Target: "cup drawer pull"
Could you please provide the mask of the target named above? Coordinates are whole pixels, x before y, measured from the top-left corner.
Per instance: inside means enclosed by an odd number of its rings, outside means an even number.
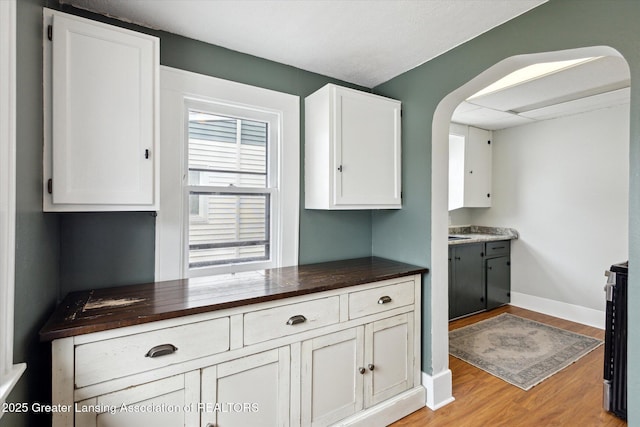
[[[145,356],[146,357],[154,358],[174,353],[179,349],[171,344],[163,344],[154,347],[149,350]]]
[[[387,296],[383,296],[379,298],[378,303],[379,304],[386,304],[392,302],[392,301],[391,297]]]
[[[290,317],[286,323],[288,325],[293,325],[303,323],[307,320],[305,316],[301,315],[296,315],[291,317]]]

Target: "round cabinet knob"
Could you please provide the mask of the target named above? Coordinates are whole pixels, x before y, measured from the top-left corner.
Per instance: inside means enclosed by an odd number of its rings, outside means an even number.
[[[216,427],[215,424],[211,423],[207,423],[206,426],[207,427]]]
[[[369,364],[368,367],[369,370],[372,371],[375,369],[375,365],[371,364]]]
[[[364,367],[360,367],[359,369],[358,367],[358,372],[361,374],[365,374],[366,370]]]

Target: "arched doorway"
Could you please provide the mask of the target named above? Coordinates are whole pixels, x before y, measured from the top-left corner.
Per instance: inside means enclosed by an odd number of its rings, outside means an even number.
[[[431,314],[432,384],[427,384],[434,392],[429,394],[427,405],[434,410],[453,400],[451,389],[451,373],[448,368],[448,271],[446,267],[448,260],[447,230],[448,226],[448,139],[450,118],[455,108],[463,101],[473,94],[506,75],[521,68],[537,63],[559,61],[599,56],[622,56],[615,50],[608,47],[592,47],[560,51],[515,56],[499,62],[442,99],[435,111],[432,128],[432,140],[431,237],[431,264],[433,268],[431,272]]]

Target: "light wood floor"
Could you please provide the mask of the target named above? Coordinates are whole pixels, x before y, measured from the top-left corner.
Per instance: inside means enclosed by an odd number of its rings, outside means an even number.
[[[602,409],[603,345],[579,360],[526,392],[460,360],[449,355],[449,365],[453,375],[453,393],[455,401],[436,411],[424,408],[394,423],[392,427],[409,427],[416,426],[445,427],[507,426],[511,427],[544,426],[579,427],[602,426],[627,426],[626,422]],[[594,328],[511,306],[506,306],[494,310],[451,322],[448,328],[455,329],[506,312],[586,335],[604,339],[604,331]]]

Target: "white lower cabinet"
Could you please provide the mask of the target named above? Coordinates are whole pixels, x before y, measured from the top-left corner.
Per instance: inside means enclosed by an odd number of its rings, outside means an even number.
[[[233,427],[368,426],[385,426],[424,406],[425,391],[420,384],[420,276],[416,275],[280,300],[53,340],[53,403],[69,410],[53,414],[53,427],[103,427]]]
[[[327,426],[410,389],[413,385],[413,375],[414,363],[412,314],[404,314],[343,331],[302,342],[302,378],[301,405],[302,425],[319,426]]]
[[[201,427],[232,427],[236,426],[275,427],[289,426],[290,392],[290,355],[289,346],[208,367],[202,370],[201,422]]]
[[[352,415],[363,408],[363,375],[359,370],[364,369],[364,350],[363,346],[364,330],[362,326],[308,340],[302,343],[301,360],[301,417],[303,426],[325,426]]]
[[[413,313],[409,313],[371,323],[365,326],[365,360],[367,371],[365,377],[365,407],[370,407],[409,389],[414,385],[413,378],[414,364],[418,364],[419,360],[414,360],[413,319]]]
[[[197,426],[199,421],[199,413],[195,410],[199,397],[199,372],[195,371],[162,379],[78,402],[74,404],[75,416],[75,425],[79,427],[136,427],[147,426],[162,427]]]

